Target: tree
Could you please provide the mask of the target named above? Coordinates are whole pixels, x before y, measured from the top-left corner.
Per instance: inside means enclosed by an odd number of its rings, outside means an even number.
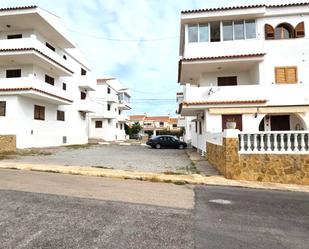
[[[131,126],[131,130],[132,134],[138,134],[141,130],[142,129],[141,125],[137,122],[135,123]]]

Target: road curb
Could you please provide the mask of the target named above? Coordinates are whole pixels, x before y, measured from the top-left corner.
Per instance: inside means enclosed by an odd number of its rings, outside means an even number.
[[[234,180],[226,179],[222,176],[204,176],[196,174],[185,175],[156,173],[142,172],[119,170],[99,168],[92,167],[70,166],[51,165],[39,164],[13,163],[3,162],[0,165],[0,169],[13,169],[35,171],[53,173],[58,173],[76,175],[81,175],[125,179],[138,180],[156,182],[161,182],[179,184],[196,184],[211,185],[222,186],[239,187],[259,189],[277,190],[299,192],[309,192],[309,186],[287,184],[269,183],[249,181],[239,180]]]

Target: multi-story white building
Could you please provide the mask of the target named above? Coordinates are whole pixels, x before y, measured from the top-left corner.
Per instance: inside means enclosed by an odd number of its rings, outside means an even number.
[[[88,97],[90,91],[94,90],[96,81],[89,76],[90,70],[61,21],[58,17],[35,6],[28,7],[8,8],[0,8],[0,134],[17,135],[17,148],[55,146],[66,144],[79,144],[88,143],[86,113],[94,111]]]
[[[90,100],[96,103],[95,113],[88,113],[88,126],[89,138],[94,139],[101,139],[107,141],[124,140],[126,139],[125,126],[127,119],[126,111],[131,109],[130,105],[130,101],[131,95],[129,89],[122,86],[117,79],[113,78],[102,78],[97,80],[96,91],[90,93]]]
[[[182,116],[190,116],[195,118],[191,125],[192,145],[205,152],[207,138],[212,133],[219,133],[229,125],[236,123],[236,128],[247,132],[289,130],[307,130],[309,126],[309,48],[308,44],[309,26],[309,3],[297,3],[293,4],[241,6],[182,11],[181,15],[179,81],[183,86],[184,96],[179,110]]]

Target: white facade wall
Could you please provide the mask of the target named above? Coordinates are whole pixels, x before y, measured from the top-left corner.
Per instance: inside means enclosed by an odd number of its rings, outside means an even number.
[[[308,94],[309,90],[309,48],[308,44],[309,28],[309,5],[297,7],[271,8],[255,8],[181,14],[183,44],[181,40],[180,55],[182,59],[191,58],[214,57],[238,55],[265,54],[265,56],[259,56],[255,58],[221,59],[205,61],[183,62],[182,68],[186,82],[181,82],[184,86],[184,101],[188,102],[205,101],[261,100],[267,100],[266,106],[278,107],[285,106],[309,106]],[[223,41],[223,32],[221,32],[221,42],[204,42],[188,43],[188,23],[205,23],[213,21],[238,20],[249,20],[256,19],[256,39]],[[290,23],[294,28],[301,22],[305,22],[305,38],[270,40],[265,40],[265,24],[271,24],[274,28],[281,23]],[[208,113],[209,108],[228,108],[250,107],[249,105],[229,105],[213,106],[209,105],[203,109],[185,110],[185,116],[195,116],[204,112],[205,118],[205,132],[202,137],[206,138],[208,133],[222,133],[222,116]],[[284,67],[287,66],[297,66],[297,84],[275,84],[275,67]],[[266,114],[242,114],[242,126],[244,131],[255,132],[259,130],[259,125]],[[309,129],[308,113],[285,113],[281,115],[290,115],[290,129]],[[237,86],[231,86],[217,87],[217,78],[223,76],[237,76]],[[206,145],[195,131],[195,122],[192,122],[191,129],[192,145],[204,151]],[[265,126],[265,130],[270,130],[271,124]],[[280,115],[280,113],[273,114],[269,115]]]

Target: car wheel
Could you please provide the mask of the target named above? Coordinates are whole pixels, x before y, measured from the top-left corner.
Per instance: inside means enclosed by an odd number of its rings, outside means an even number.
[[[184,149],[184,145],[180,144],[179,147],[179,149],[182,149],[180,150]]]
[[[160,144],[156,144],[155,147],[156,149],[160,149],[161,147],[161,145]]]

